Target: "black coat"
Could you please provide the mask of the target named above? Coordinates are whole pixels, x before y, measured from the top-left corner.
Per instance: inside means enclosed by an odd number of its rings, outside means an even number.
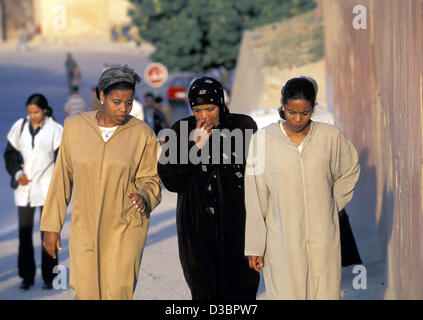
[[[232,164],[213,164],[206,165],[202,163],[195,165],[191,163],[163,164],[163,156],[167,153],[164,147],[158,166],[158,173],[166,188],[170,191],[178,193],[176,222],[178,236],[179,254],[185,278],[191,291],[192,299],[255,299],[259,282],[259,274],[248,267],[248,259],[244,255],[245,222],[244,183],[245,159],[247,154],[243,149],[245,157],[240,164],[233,164],[235,157],[232,153]],[[243,134],[244,146],[248,147],[250,135],[246,134],[246,129],[250,129],[250,133],[257,131],[257,126],[251,117],[239,114],[231,114],[230,119],[224,127],[230,130],[239,128]],[[180,126],[183,121],[188,121],[188,132],[192,131],[196,124],[195,118],[191,116],[174,124],[171,128],[177,133],[178,155],[179,160],[181,131]],[[190,142],[188,148],[195,147],[194,142]],[[236,152],[236,157],[242,157],[242,152]],[[213,186],[211,193],[206,190]],[[211,212],[210,206],[214,207]]]

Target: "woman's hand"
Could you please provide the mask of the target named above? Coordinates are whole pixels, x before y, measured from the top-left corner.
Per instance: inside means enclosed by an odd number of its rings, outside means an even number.
[[[212,122],[204,120],[200,120],[202,121],[198,121],[194,132],[194,139],[195,143],[199,149],[200,149],[205,145],[209,138],[212,134],[212,130],[214,126]]]
[[[261,256],[248,256],[249,263],[249,267],[253,269],[258,272],[260,272],[260,268],[264,267],[263,257]]]
[[[61,242],[60,233],[52,232],[47,232],[47,230],[44,234],[43,241],[43,245],[49,255],[56,259],[56,247],[60,252],[61,248]]]
[[[26,186],[24,185],[28,185],[29,182],[31,182],[25,174],[22,174],[19,178],[17,182],[20,184],[18,185]]]
[[[128,193],[127,195],[129,199],[136,207],[139,212],[144,213],[146,213],[145,212],[147,208],[147,204],[145,200],[140,194],[136,193]]]

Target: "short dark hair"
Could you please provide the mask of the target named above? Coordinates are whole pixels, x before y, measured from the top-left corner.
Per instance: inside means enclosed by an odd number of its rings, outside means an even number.
[[[154,95],[150,92],[147,92],[144,96],[144,98],[150,97],[154,99]]]
[[[107,96],[111,92],[115,90],[131,90],[135,92],[135,85],[132,84],[128,82],[126,82],[122,81],[124,82],[119,82],[111,85],[103,90],[105,96]],[[96,87],[96,95],[99,100],[100,98],[100,93],[98,89],[98,87]]]
[[[309,101],[312,107],[314,107],[316,100],[316,92],[314,87],[311,81],[310,81],[305,78],[293,78],[288,80],[284,87],[283,87],[281,91],[283,104],[286,104],[288,100],[293,99],[300,99]]]
[[[316,103],[316,91],[313,83],[309,80],[304,77],[298,78],[293,78],[287,81],[285,85],[281,90],[282,97],[282,101],[283,105],[287,104],[288,100],[293,99],[300,99],[309,101],[313,109]],[[286,120],[282,105],[278,110],[281,118]]]
[[[155,102],[157,103],[161,103],[163,100],[164,99],[160,96],[158,96],[155,98]]]

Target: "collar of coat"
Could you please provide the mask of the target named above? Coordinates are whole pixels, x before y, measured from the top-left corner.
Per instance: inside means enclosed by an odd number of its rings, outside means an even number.
[[[289,138],[289,137],[282,132],[281,127],[281,125],[287,120],[279,120],[279,121],[268,126],[262,129],[263,130],[265,135],[275,140],[280,143],[287,144],[291,147],[295,148],[298,152],[298,148],[295,145]],[[310,125],[310,129],[303,142],[303,151],[307,146],[307,145],[314,134],[317,125],[319,125],[315,123],[317,122],[311,121]]]
[[[100,111],[97,110],[96,111],[92,111],[79,114],[93,129],[98,135],[101,140],[104,141],[102,137],[102,134],[99,128],[98,122],[96,118],[96,114]],[[114,132],[112,136],[109,140],[121,132],[132,127],[136,126],[141,121],[131,116],[129,116],[127,121],[123,124],[118,126],[118,127]]]

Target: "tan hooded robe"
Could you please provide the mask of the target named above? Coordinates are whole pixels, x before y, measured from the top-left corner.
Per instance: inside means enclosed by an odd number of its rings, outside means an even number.
[[[66,211],[73,191],[73,209],[71,217],[71,232],[69,241],[70,259],[70,284],[75,290],[75,299],[132,299],[137,280],[149,222],[149,213],[161,202],[160,181],[156,170],[160,146],[154,134],[147,124],[131,116],[128,122],[118,127],[108,141],[104,142],[93,111],[77,115],[66,119],[60,148],[52,180],[44,208],[40,227],[41,231],[60,232],[64,224]],[[126,195],[131,192],[140,193],[148,203],[147,216],[141,219],[141,215]]]
[[[282,120],[261,130],[253,136],[246,172],[246,232],[245,255],[264,256],[264,265],[263,272],[268,299],[340,299],[341,263],[340,235],[338,213],[352,198],[360,170],[358,154],[355,148],[336,127],[312,121],[310,130],[303,142],[303,148],[301,152],[281,130]],[[252,159],[257,160],[252,166]]]

